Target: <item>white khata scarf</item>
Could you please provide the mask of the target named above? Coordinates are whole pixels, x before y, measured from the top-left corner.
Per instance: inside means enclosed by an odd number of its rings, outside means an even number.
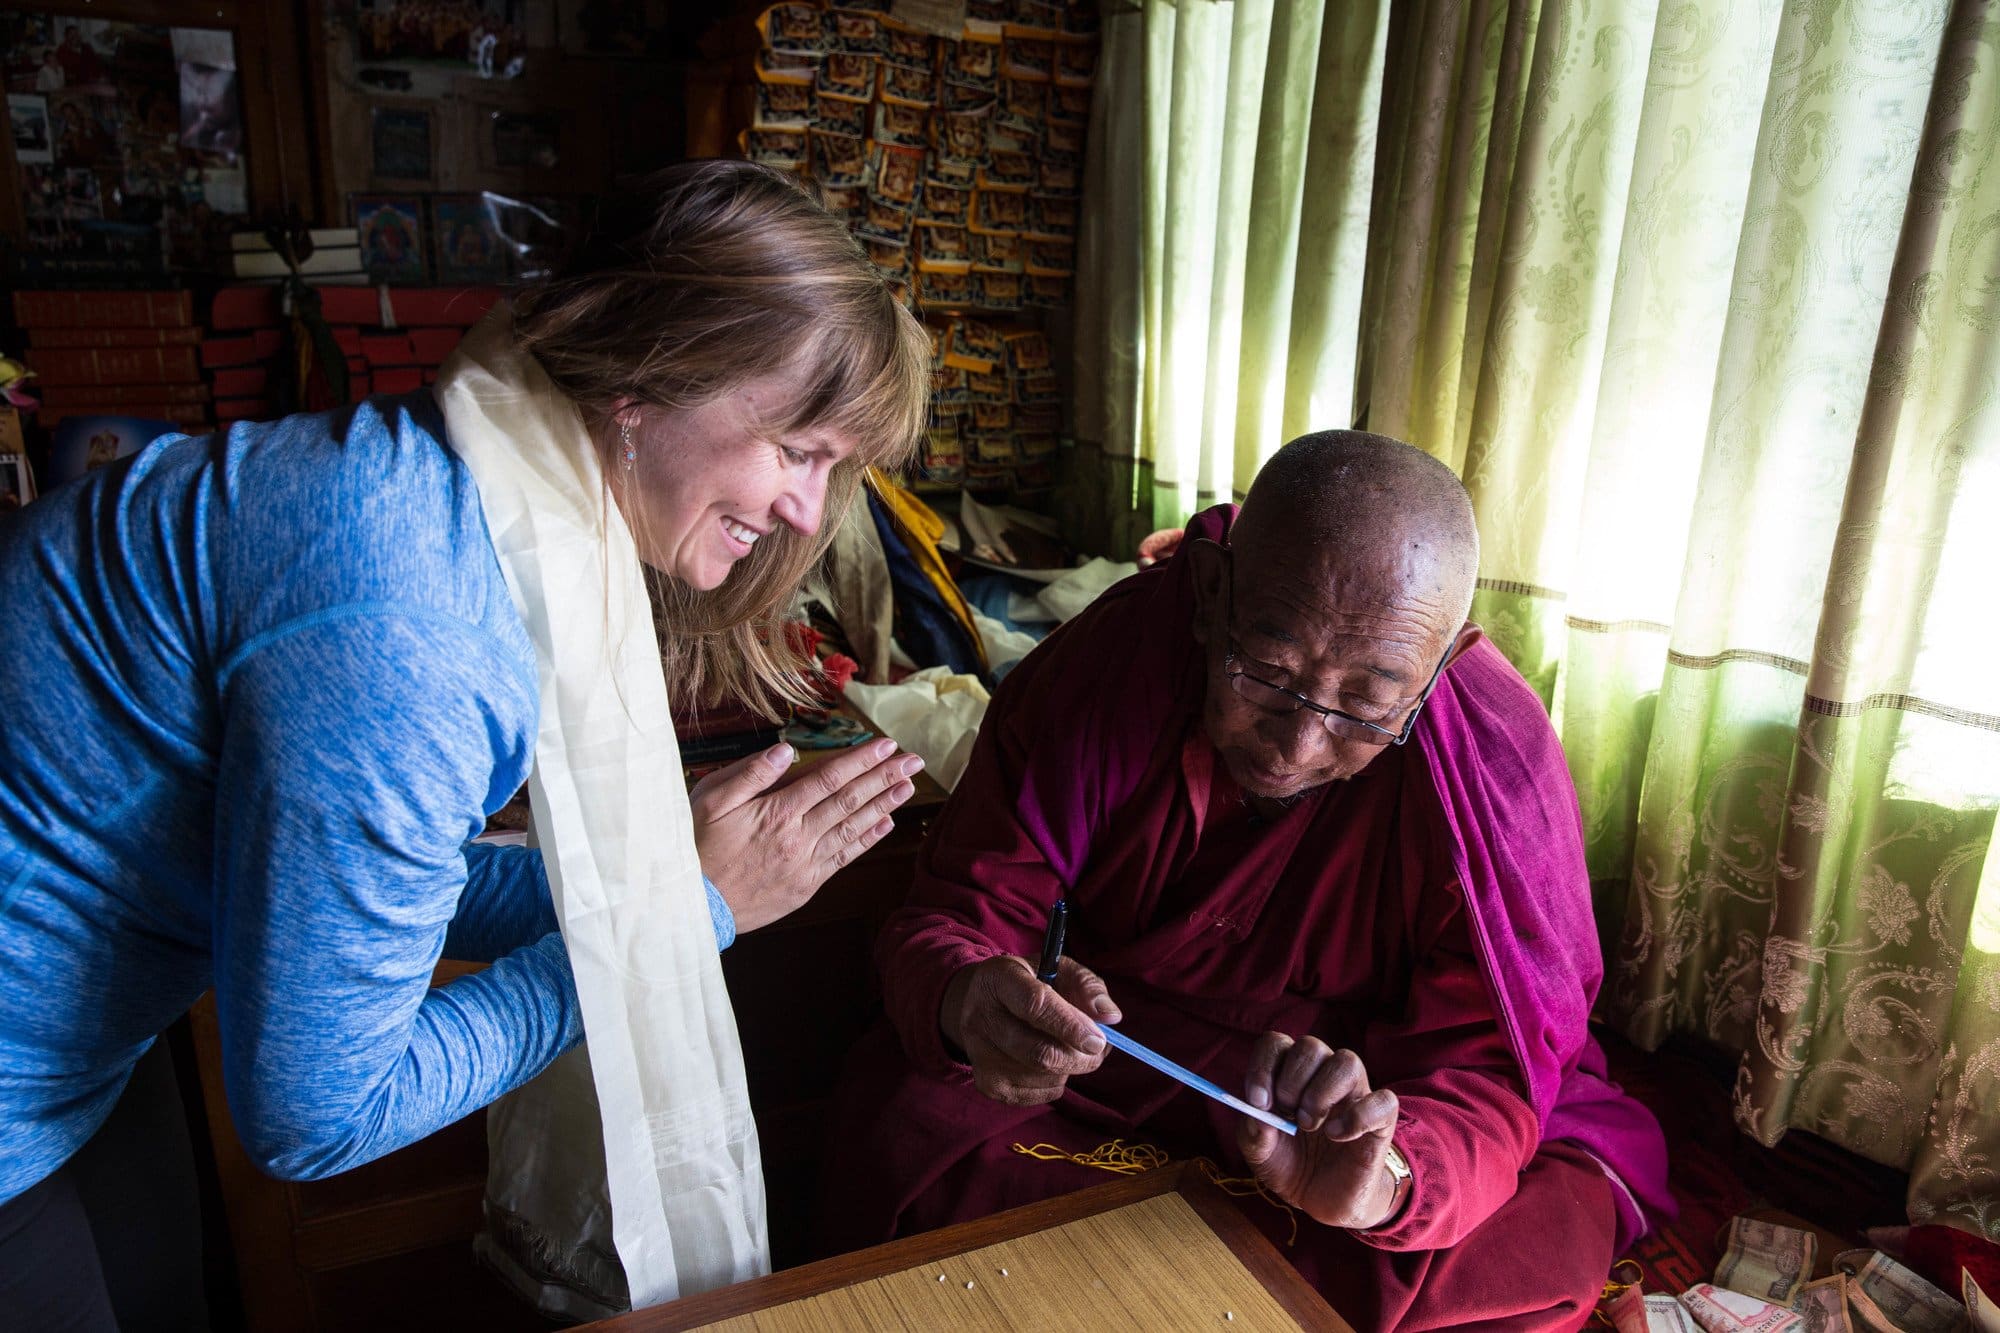
[[[576,981],[588,1042],[490,1110],[489,1257],[542,1308],[577,1319],[653,1304],[769,1271],[761,1162],[734,1019],[716,951],[646,585],[633,537],[606,489],[597,452],[577,409],[514,344],[504,305],[473,329],[443,369],[435,389],[450,443],[472,472],[507,585],[535,647],[540,685],[540,724],[530,785],[535,827]]]

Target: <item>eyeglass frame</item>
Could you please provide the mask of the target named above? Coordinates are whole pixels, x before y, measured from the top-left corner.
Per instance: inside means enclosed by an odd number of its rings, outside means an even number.
[[[1232,681],[1240,678],[1292,700],[1318,717],[1323,730],[1339,739],[1350,739],[1365,744],[1402,746],[1407,743],[1416,722],[1458,645],[1455,635],[1413,705],[1398,732],[1340,710],[1319,704],[1299,692],[1279,686],[1231,665],[1240,660],[1239,641],[1234,626],[1233,599],[1233,551],[1218,545],[1229,559],[1225,574],[1226,608],[1225,630],[1230,646],[1224,657],[1224,676]],[[1385,739],[1377,742],[1371,738],[1339,737],[1326,723],[1335,718],[1358,726]],[[1247,698],[1232,684],[1232,691],[1253,707],[1276,716],[1292,716],[1298,711],[1297,707],[1287,711],[1267,707]]]

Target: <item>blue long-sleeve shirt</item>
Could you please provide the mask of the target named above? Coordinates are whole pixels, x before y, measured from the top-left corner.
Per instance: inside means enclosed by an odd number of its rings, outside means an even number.
[[[153,1037],[213,984],[232,1116],[252,1158],[274,1174],[305,1179],[343,1170],[425,1136],[529,1079],[582,1036],[574,984],[537,852],[466,844],[528,775],[539,711],[535,658],[489,542],[473,478],[444,442],[442,421],[427,392],[200,438],[170,437],[0,520],[0,1110],[0,1203],[58,1167],[99,1125]],[[436,989],[428,982],[440,955],[493,964]],[[709,886],[720,944],[734,935],[727,908]]]

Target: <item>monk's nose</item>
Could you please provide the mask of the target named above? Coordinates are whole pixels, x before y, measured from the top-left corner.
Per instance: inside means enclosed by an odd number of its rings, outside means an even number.
[[[1316,753],[1322,743],[1330,739],[1323,725],[1307,710],[1301,709],[1291,714],[1270,717],[1264,730],[1264,738],[1289,766],[1298,766]]]

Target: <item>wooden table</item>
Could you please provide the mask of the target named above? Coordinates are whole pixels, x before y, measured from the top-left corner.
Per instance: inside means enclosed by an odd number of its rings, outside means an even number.
[[[587,1326],[598,1333],[672,1333],[693,1328],[767,1333],[960,1329],[1111,1330],[1115,1329],[1352,1330],[1227,1197],[1191,1165],[1184,1163],[706,1293]]]

